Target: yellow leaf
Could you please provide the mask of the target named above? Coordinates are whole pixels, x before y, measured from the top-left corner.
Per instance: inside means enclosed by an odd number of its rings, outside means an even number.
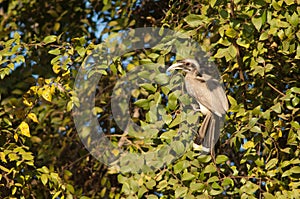
[[[42,97],[47,101],[51,102],[52,100],[52,96],[50,92],[50,89],[45,89],[47,90],[43,90],[42,93]]]
[[[250,141],[246,142],[243,146],[244,149],[253,148],[254,146],[254,145],[253,141]]]
[[[30,106],[29,107],[33,105],[33,103],[28,101],[26,98],[23,98],[23,102],[26,106]]]
[[[39,122],[35,113],[30,113],[29,115],[28,113],[28,118],[29,118],[34,122],[39,123]]]
[[[45,79],[45,82],[46,84],[50,84],[52,81],[52,79]]]
[[[60,72],[61,68],[61,66],[57,64],[54,64],[52,68],[54,72],[54,73],[58,74]]]
[[[17,143],[18,140],[18,134],[14,134],[14,138]]]
[[[56,31],[58,31],[60,28],[60,23],[56,22],[54,25],[54,26],[53,30]]]
[[[150,37],[152,36],[148,33],[147,32],[144,38],[144,42],[146,42],[150,41],[152,37]]]
[[[11,171],[5,167],[1,165],[0,164],[0,169],[5,172],[8,173]]]
[[[120,152],[119,151],[118,149],[113,149],[112,152],[115,156],[118,156]]]
[[[22,135],[29,137],[32,136],[30,134],[29,125],[25,122],[23,121],[19,126],[19,128],[21,132]]]
[[[280,137],[282,137],[282,131],[280,129],[278,135]]]
[[[5,153],[4,152],[0,152],[0,160],[3,162],[7,163],[7,160],[5,158]]]

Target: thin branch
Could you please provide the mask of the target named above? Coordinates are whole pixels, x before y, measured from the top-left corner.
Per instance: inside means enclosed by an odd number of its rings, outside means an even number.
[[[271,84],[268,82],[267,81],[268,86],[269,86],[274,90],[280,94],[280,95],[285,96],[285,94],[280,91]]]

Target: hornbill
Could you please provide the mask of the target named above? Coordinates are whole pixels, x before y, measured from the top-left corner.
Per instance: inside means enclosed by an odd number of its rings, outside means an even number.
[[[172,71],[177,69],[181,70],[185,72],[185,76],[184,81],[187,92],[191,96],[196,100],[199,105],[199,109],[194,109],[201,112],[205,117],[196,137],[195,142],[197,144],[202,144],[202,151],[205,153],[213,152],[213,148],[219,138],[220,134],[220,129],[224,121],[226,112],[228,109],[228,103],[226,95],[222,86],[218,80],[207,74],[200,73],[200,65],[198,61],[194,59],[185,59],[170,66],[166,71]]]

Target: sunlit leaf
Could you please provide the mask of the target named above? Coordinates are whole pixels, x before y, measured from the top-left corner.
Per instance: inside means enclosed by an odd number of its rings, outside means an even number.
[[[19,130],[20,130],[22,135],[29,137],[31,136],[30,133],[29,125],[25,122],[23,120],[19,126]]]
[[[243,146],[244,150],[245,149],[253,148],[255,146],[253,141],[247,141]]]
[[[28,115],[28,119],[29,118],[34,122],[39,123],[39,122],[35,113],[29,113]]]
[[[189,15],[188,16],[184,18],[184,21],[192,27],[196,27],[202,24],[203,23],[202,20],[203,17],[200,15],[191,14]]]
[[[52,100],[52,95],[50,89],[46,89],[42,91],[42,97],[47,101],[51,102]]]
[[[43,39],[43,42],[46,44],[52,43],[56,41],[57,37],[56,35],[50,35],[46,37]]]

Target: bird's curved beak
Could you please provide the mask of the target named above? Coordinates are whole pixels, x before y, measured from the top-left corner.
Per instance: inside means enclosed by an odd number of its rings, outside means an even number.
[[[183,63],[177,62],[179,63],[172,64],[167,70],[167,72],[169,72],[173,71],[177,69],[185,69],[183,67]]]

